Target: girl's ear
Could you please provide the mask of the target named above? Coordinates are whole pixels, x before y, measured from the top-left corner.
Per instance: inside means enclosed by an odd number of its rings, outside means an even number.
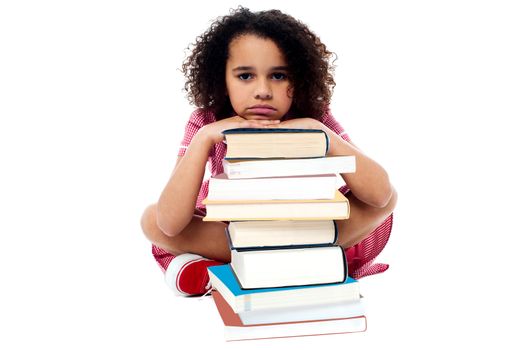
[[[294,96],[294,89],[291,85],[287,90],[287,97],[291,98],[291,100]]]

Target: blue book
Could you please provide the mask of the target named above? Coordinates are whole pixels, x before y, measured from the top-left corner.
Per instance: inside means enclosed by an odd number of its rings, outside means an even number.
[[[360,299],[359,287],[358,281],[348,276],[345,281],[340,283],[335,283],[315,285],[272,288],[263,288],[246,290],[242,289],[230,265],[230,264],[209,267],[208,270],[212,287],[219,292],[230,306],[236,313],[249,311],[283,307],[290,307],[309,306],[322,304],[356,300]]]

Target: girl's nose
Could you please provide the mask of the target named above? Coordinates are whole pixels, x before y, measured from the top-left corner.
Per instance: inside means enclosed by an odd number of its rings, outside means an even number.
[[[255,91],[255,98],[260,99],[268,99],[272,98],[272,93],[271,89],[269,85],[266,81],[263,81],[258,84]]]

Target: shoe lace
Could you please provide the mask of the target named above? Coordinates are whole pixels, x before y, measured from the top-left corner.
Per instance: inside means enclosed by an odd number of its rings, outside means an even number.
[[[202,300],[209,295],[210,295],[213,289],[212,286],[210,279],[205,287],[206,293],[202,295],[199,299],[200,301]]]

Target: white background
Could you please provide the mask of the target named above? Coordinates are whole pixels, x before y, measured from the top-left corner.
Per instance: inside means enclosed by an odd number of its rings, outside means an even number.
[[[369,331],[360,334],[225,344],[222,339],[222,325],[211,300],[175,298],[169,291],[149,251],[150,247],[140,230],[139,219],[145,205],[156,201],[172,169],[185,123],[192,109],[182,93],[183,79],[179,69],[187,47],[212,21],[240,3],[228,1],[189,2],[147,1],[3,1],[0,6],[0,206],[0,349],[45,348],[178,348],[182,346],[204,348],[320,348],[329,344],[357,349],[398,348],[436,348],[484,345],[524,349],[524,287],[519,286],[524,274],[523,246],[525,197],[523,156],[526,109],[526,11],[520,1],[300,1],[244,1],[251,10],[278,8],[307,23],[338,56],[333,111],[356,144],[387,169],[400,195],[392,239],[378,261],[391,263],[389,272],[360,281],[368,306]]]

